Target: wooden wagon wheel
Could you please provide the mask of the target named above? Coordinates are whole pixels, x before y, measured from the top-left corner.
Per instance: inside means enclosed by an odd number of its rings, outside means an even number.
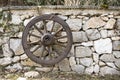
[[[36,17],[29,22],[25,28],[23,32],[22,38],[22,42],[23,48],[28,57],[33,61],[42,65],[53,65],[59,62],[65,58],[66,56],[67,58],[67,56],[70,51],[72,44],[73,40],[72,42],[72,34],[70,29],[67,23],[63,20],[57,16],[52,14],[47,14],[40,16]]]

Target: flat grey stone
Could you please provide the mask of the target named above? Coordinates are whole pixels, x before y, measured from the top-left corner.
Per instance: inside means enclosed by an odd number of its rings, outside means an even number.
[[[108,30],[107,33],[107,37],[113,37],[117,36],[117,34],[115,30]]]
[[[112,42],[110,38],[105,38],[107,39],[101,39],[94,41],[94,47],[97,53],[101,54],[106,53],[112,53]]]
[[[80,74],[83,74],[84,72],[85,67],[81,65],[74,65],[70,68],[72,68],[72,70]]]
[[[12,63],[12,58],[8,57],[3,57],[5,58],[0,59],[0,65],[4,66],[8,65]]]
[[[87,41],[89,42],[85,42],[81,43],[81,45],[85,46],[89,46],[87,47],[92,46],[93,46],[93,41]]]
[[[9,45],[10,44],[5,43],[7,44],[3,44],[2,46],[3,56],[6,57],[12,57],[13,56],[13,52],[10,50]]]
[[[105,63],[108,64],[106,65],[112,68],[117,69],[114,63],[110,62]]]
[[[93,18],[89,19],[83,27],[84,30],[86,30],[90,28],[95,29],[93,28],[98,28],[103,26],[107,23],[105,22],[99,17],[91,17]]]
[[[68,18],[68,17],[63,15],[59,15],[57,16],[64,20],[67,20]]]
[[[29,57],[25,54],[22,54],[20,57],[21,60],[24,60],[28,58]]]
[[[90,40],[95,40],[100,38],[101,37],[99,31],[96,29],[90,29],[86,31],[87,35],[87,36],[89,39]]]
[[[100,57],[100,61],[101,60],[105,62],[114,62],[116,59],[113,54],[104,54]]]
[[[17,62],[20,61],[20,56],[15,56],[12,60],[13,62]]]
[[[120,40],[120,37],[118,36],[110,38],[114,41],[116,41]]]
[[[88,74],[92,74],[94,70],[94,67],[93,66],[89,66],[91,67],[87,67],[85,70],[85,73]]]
[[[7,67],[5,68],[11,71],[16,71],[24,69],[23,68],[21,64],[19,63],[17,63],[11,66],[10,65]]]
[[[94,71],[97,75],[98,74],[100,70],[100,66],[96,64],[94,67]]]
[[[11,23],[17,25],[21,23],[23,21],[21,20],[19,15],[14,14],[13,16],[12,14],[12,19]]]
[[[18,77],[17,80],[27,80],[27,78],[23,77]]]
[[[24,53],[24,51],[22,46],[21,39],[10,39],[10,49],[14,51],[13,52],[16,54],[14,55],[20,55]]]
[[[117,22],[117,29],[120,29],[120,19],[118,19]]]
[[[120,69],[120,59],[118,59],[115,61],[115,65]]]
[[[120,51],[113,51],[113,53],[116,58],[120,58]]]
[[[75,57],[71,57],[69,58],[70,66],[76,65]]]
[[[98,63],[99,61],[99,54],[95,53],[93,53],[93,59],[95,63]]]
[[[120,50],[120,41],[113,41],[113,50]]]
[[[105,62],[101,61],[100,60],[98,64],[100,65],[98,66],[105,66],[107,64]]]
[[[107,30],[101,30],[100,33],[102,38],[106,38],[108,34],[107,35]]]
[[[100,68],[100,74],[104,76],[104,75],[109,74],[109,75],[113,75],[117,74],[120,75],[120,71],[117,71],[116,69],[105,66],[105,67]]]
[[[116,22],[116,20],[112,18],[110,19],[109,20],[105,26],[104,28],[107,29],[113,29]]]
[[[30,72],[26,72],[25,71],[24,76],[29,78],[32,77],[30,78],[35,78],[39,76],[40,74],[36,71],[28,71]]]
[[[51,68],[47,67],[36,67],[35,70],[42,72],[47,72],[51,71]]]
[[[69,26],[71,30],[75,31],[79,31],[81,29],[82,25],[82,19],[69,19],[66,21]]]
[[[120,30],[116,30],[116,35],[119,36],[120,36]]]
[[[60,71],[71,71],[70,64],[68,59],[66,59],[62,60],[59,64],[59,67]]]
[[[76,57],[88,57],[92,55],[92,52],[90,48],[88,47],[78,46],[80,47],[76,47],[76,51],[75,54],[76,52]]]
[[[89,66],[91,66],[93,62],[92,58],[82,58],[84,59],[80,59],[81,64],[88,67]]]
[[[73,36],[73,42],[83,42],[88,41],[88,40],[87,36],[85,32],[81,31],[82,32],[72,32]]]
[[[100,18],[104,21],[108,21],[110,19],[108,17],[104,17],[104,16]]]

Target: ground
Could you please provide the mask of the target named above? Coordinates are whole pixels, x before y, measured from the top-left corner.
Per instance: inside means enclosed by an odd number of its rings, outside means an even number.
[[[60,72],[50,72],[46,73],[40,72],[40,73],[39,77],[33,78],[25,78],[24,76],[24,72],[18,72],[14,73],[4,73],[0,74],[0,80],[18,80],[19,77],[22,77],[26,79],[27,80],[120,80],[120,76],[116,75],[109,75],[103,76],[89,75],[81,75],[76,73],[72,73]],[[21,80],[23,80],[22,78]]]

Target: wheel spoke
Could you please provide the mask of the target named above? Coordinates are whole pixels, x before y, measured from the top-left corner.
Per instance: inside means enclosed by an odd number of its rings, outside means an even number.
[[[50,32],[52,33],[55,25],[55,21],[53,21],[53,23],[52,28]]]
[[[28,34],[31,36],[35,36],[33,37],[41,38],[41,37],[31,33]]]
[[[44,27],[44,32],[47,33],[48,32],[47,29],[47,25],[46,27],[47,22],[44,20],[43,19]]]
[[[52,47],[50,45],[48,48],[49,56],[52,52]]]
[[[54,34],[55,35],[61,31],[62,29],[63,31],[63,27],[59,28]]]
[[[43,34],[43,33],[35,24],[34,26],[41,34],[42,36]]]
[[[40,44],[41,40],[38,41],[30,43],[26,43],[29,45],[36,45]]]
[[[60,39],[67,38],[67,36],[62,36],[54,38],[57,40]]]
[[[67,47],[63,44],[66,44],[58,41],[57,42],[56,40],[55,45],[63,46],[61,47]]]
[[[33,53],[41,47],[41,45],[39,45],[32,51],[31,52]]]
[[[48,50],[48,53],[45,57],[50,60],[51,59],[53,58],[51,52],[52,54],[52,47],[50,46],[46,47],[48,48],[47,52]]]

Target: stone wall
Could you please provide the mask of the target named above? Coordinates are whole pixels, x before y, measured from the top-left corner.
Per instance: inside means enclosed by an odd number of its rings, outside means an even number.
[[[3,70],[12,72],[24,70],[36,70],[45,72],[53,70],[54,71],[55,71],[76,72],[82,74],[94,74],[99,75],[112,74],[116,74],[120,75],[120,11],[118,10],[107,10],[87,9],[79,9],[59,8],[46,8],[37,7],[39,8],[23,9],[17,8],[12,8],[10,11],[5,9],[5,10],[1,8],[0,11],[0,61],[0,65]],[[49,13],[54,13],[61,18],[67,22],[69,26],[72,31],[73,37],[73,45],[71,51],[68,56],[68,57],[64,59],[64,60],[57,64],[53,67],[44,67],[40,65],[35,63],[28,58],[24,52],[24,51],[21,44],[22,33],[24,28],[29,21],[36,16],[43,14],[51,14]]]

